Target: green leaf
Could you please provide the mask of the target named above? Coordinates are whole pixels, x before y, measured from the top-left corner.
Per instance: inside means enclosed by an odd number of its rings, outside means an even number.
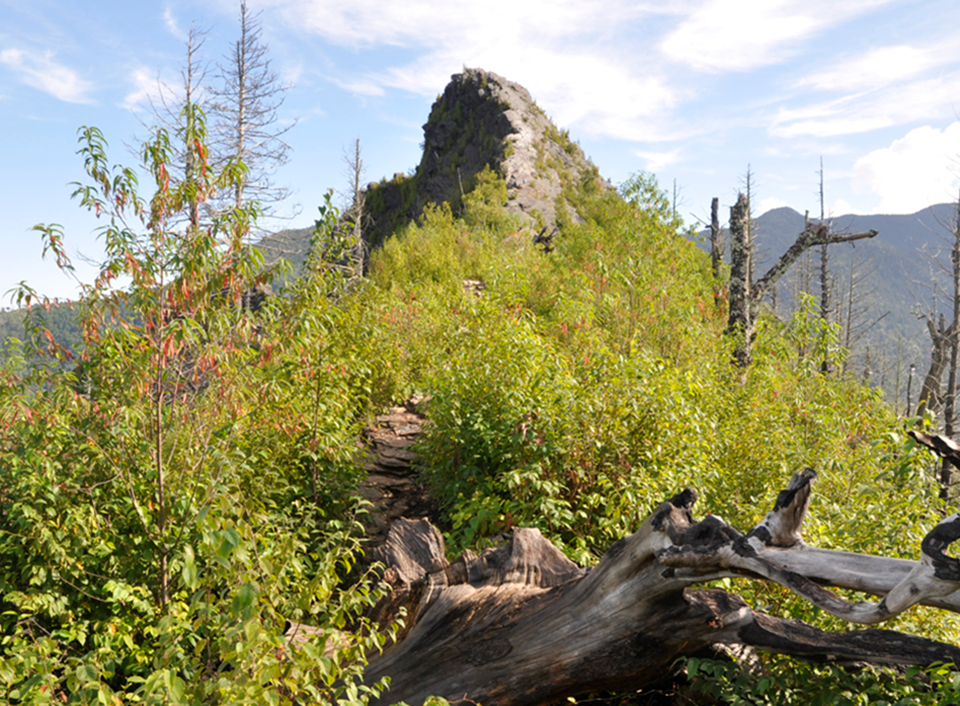
[[[248,582],[243,585],[238,591],[235,598],[235,607],[238,612],[248,609],[256,601],[259,590],[256,585]]]
[[[195,590],[198,584],[197,577],[197,570],[193,547],[189,544],[184,547],[182,575],[185,586],[191,590]]]

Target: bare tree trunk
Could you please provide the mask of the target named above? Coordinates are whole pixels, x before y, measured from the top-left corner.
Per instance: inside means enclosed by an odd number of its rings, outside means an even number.
[[[825,660],[855,660],[881,664],[928,664],[938,661],[960,663],[958,647],[884,629],[828,633],[794,620],[774,618],[751,609],[740,597],[721,590],[693,590],[688,587],[727,577],[761,579],[778,583],[836,617],[853,623],[873,624],[893,618],[918,603],[960,613],[960,561],[945,554],[950,544],[960,536],[960,513],[943,520],[923,539],[919,562],[814,548],[804,544],[800,533],[816,472],[809,469],[795,476],[763,520],[745,536],[713,515],[695,522],[691,511],[698,494],[689,488],[660,505],[635,533],[615,543],[589,572],[571,563],[536,530],[515,528],[512,542],[478,556],[469,551],[451,564],[445,560],[442,536],[425,521],[399,520],[375,557],[387,566],[384,578],[396,588],[378,605],[376,619],[388,622],[405,609],[405,624],[395,643],[370,661],[364,678],[370,683],[390,675],[391,686],[381,702],[420,704],[429,695],[499,706],[521,706],[556,702],[601,690],[635,690],[659,682],[675,660],[713,643],[749,645],[762,650]],[[844,588],[884,597],[878,602],[848,602],[824,586]]]
[[[731,209],[730,225],[731,241],[731,270],[729,288],[729,313],[726,333],[737,337],[734,355],[738,366],[743,367],[749,366],[756,312],[763,298],[801,255],[813,246],[871,238],[878,234],[875,230],[853,234],[833,234],[826,224],[821,223],[814,227],[810,226],[809,221],[795,242],[761,278],[752,284],[752,242],[749,226],[749,201],[741,192],[736,203]]]
[[[829,324],[831,311],[830,289],[829,254],[827,244],[821,244],[820,249],[820,317],[825,324]],[[820,161],[819,183],[820,209],[820,224],[825,223],[824,182],[823,161],[821,156]],[[821,368],[822,372],[826,374],[830,372],[830,363],[829,356],[825,355]]]
[[[932,316],[926,316],[925,319],[931,340],[931,363],[924,380],[917,404],[917,414],[922,415],[927,408],[937,412],[943,408],[943,401],[942,386],[943,374],[947,367],[948,357],[948,347],[953,337],[954,326],[947,327],[945,318],[941,312],[935,325]]]
[[[351,195],[350,193],[351,204],[348,215],[349,220],[352,221],[352,243],[351,254],[354,278],[362,277],[366,269],[366,249],[363,235],[364,219],[364,197],[362,183],[364,168],[361,152],[360,141],[358,137],[354,142],[352,154],[348,155],[346,160],[349,172]]]
[[[721,297],[720,281],[722,260],[724,252],[724,247],[719,219],[719,198],[713,197],[711,204],[710,241],[711,249],[712,270],[714,281],[714,293],[715,305],[719,305]]]
[[[235,82],[234,89],[237,95],[236,107],[235,138],[236,142],[234,155],[241,161],[246,153],[246,146],[248,90],[248,51],[249,47],[248,32],[249,16],[245,2],[241,2],[240,22],[241,28],[241,34],[236,46],[233,65]],[[238,209],[243,205],[243,195],[246,179],[242,177],[236,180],[234,191],[234,206]]]
[[[262,29],[258,14],[250,11],[245,0],[241,0],[239,7],[240,35],[223,63],[218,66],[219,84],[211,89],[214,145],[214,163],[222,169],[229,162],[242,163],[246,170],[233,172],[233,183],[219,196],[215,212],[242,208],[248,201],[256,201],[265,214],[270,214],[273,205],[287,197],[290,190],[273,184],[273,176],[277,169],[289,161],[289,146],[284,140],[285,133],[293,127],[293,122],[281,126],[279,112],[283,104],[287,87],[271,67],[268,48],[262,41]]]
[[[741,192],[731,210],[730,221],[730,238],[731,254],[730,277],[728,288],[729,308],[727,333],[737,337],[735,356],[737,363],[742,367],[748,367],[750,360],[750,345],[753,335],[753,321],[751,313],[751,299],[749,295],[752,252],[749,229],[749,199]]]
[[[951,253],[953,293],[953,323],[951,327],[950,346],[950,359],[947,390],[945,398],[944,419],[944,434],[951,439],[954,435],[957,382],[958,350],[958,337],[957,333],[960,328],[960,200],[958,198],[956,222],[954,226],[954,243]],[[940,495],[943,500],[949,499],[952,476],[952,464],[945,458],[941,467],[940,480],[941,488]]]
[[[197,163],[196,146],[200,141],[198,120],[199,112],[194,93],[198,86],[198,78],[203,73],[197,65],[197,54],[202,44],[200,32],[195,32],[193,25],[191,25],[187,43],[187,62],[183,78],[184,88],[184,100],[183,113],[185,120],[182,136],[184,155],[184,182],[192,187],[191,192],[192,196],[189,200],[189,219],[192,230],[198,229],[200,220],[199,207],[200,199],[196,193],[198,181],[196,173]]]

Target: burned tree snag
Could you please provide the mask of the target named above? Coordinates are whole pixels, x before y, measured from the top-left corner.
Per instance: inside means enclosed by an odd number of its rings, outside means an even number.
[[[711,204],[710,241],[711,251],[712,269],[714,280],[714,294],[715,304],[719,304],[721,297],[720,281],[722,260],[724,252],[724,246],[719,219],[719,198],[713,197]]]
[[[731,254],[730,277],[728,288],[729,309],[727,331],[728,335],[736,336],[737,344],[734,355],[739,365],[745,368],[750,362],[750,346],[754,333],[753,327],[754,321],[751,310],[752,299],[750,295],[752,272],[752,246],[749,227],[749,199],[741,192],[731,210],[730,221],[730,238]]]
[[[405,627],[395,643],[369,662],[365,677],[370,684],[385,676],[391,677],[391,689],[381,698],[384,703],[406,702],[415,706],[431,695],[498,706],[515,706],[548,703],[600,690],[639,689],[659,681],[678,657],[689,655],[713,643],[750,645],[758,649],[810,658],[866,661],[878,664],[930,664],[937,661],[960,663],[960,647],[891,631],[865,630],[831,634],[794,620],[779,619],[752,610],[741,598],[722,590],[693,590],[691,586],[726,577],[762,579],[778,583],[828,612],[850,622],[870,624],[884,621],[919,603],[960,613],[960,562],[945,551],[960,535],[960,514],[944,519],[922,540],[919,562],[820,549],[805,545],[800,533],[816,473],[810,469],[795,475],[764,519],[745,536],[714,515],[697,522],[691,513],[698,494],[689,488],[658,506],[637,531],[612,545],[597,565],[587,570],[574,565],[534,529],[515,529],[510,543],[477,555],[469,551],[451,564],[445,560],[442,536],[426,521],[398,520],[377,556],[387,567],[384,577],[395,589],[380,603],[378,619],[388,621],[405,608]],[[878,602],[849,602],[827,589],[829,585],[883,597]]]
[[[927,408],[938,413],[943,407],[942,381],[948,360],[949,344],[953,337],[954,327],[952,323],[948,328],[944,315],[940,314],[935,325],[932,316],[924,315],[931,341],[931,362],[923,383],[917,406],[917,414],[922,415]]]
[[[957,331],[960,326],[960,200],[958,200],[958,210],[954,227],[954,243],[951,252],[953,299],[953,315],[952,334],[950,338],[950,359],[947,388],[944,403],[944,435],[951,438],[955,433],[955,419],[957,384],[958,350],[958,340]],[[948,501],[952,479],[952,464],[945,458],[942,463],[940,477],[941,492],[939,497]]]
[[[821,244],[820,251],[820,318],[826,324],[830,323],[831,301],[829,259],[828,244]],[[821,224],[825,222],[824,181],[823,160],[821,155],[819,172],[820,220]],[[830,359],[825,355],[820,371],[825,374],[830,372]]]
[[[761,302],[768,292],[805,251],[812,247],[875,237],[879,233],[875,230],[853,234],[834,234],[826,223],[809,224],[809,219],[805,228],[794,243],[760,279],[752,283],[752,241],[749,231],[749,201],[741,192],[735,206],[731,208],[730,232],[731,236],[731,271],[729,289],[729,313],[726,333],[737,337],[734,354],[737,364],[742,367],[749,365],[751,344],[755,333],[756,316]]]

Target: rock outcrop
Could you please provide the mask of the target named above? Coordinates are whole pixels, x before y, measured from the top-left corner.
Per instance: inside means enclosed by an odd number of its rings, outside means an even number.
[[[598,173],[566,131],[560,130],[550,121],[525,88],[496,74],[479,69],[467,69],[455,75],[434,104],[424,130],[424,147],[421,161],[412,177],[397,173],[392,180],[369,184],[366,194],[367,211],[374,221],[367,229],[367,239],[375,246],[404,223],[417,218],[427,203],[450,203],[456,213],[464,195],[472,189],[480,172],[489,167],[506,180],[507,190],[506,210],[518,215],[531,226],[551,231],[565,220],[580,220],[573,192],[582,188],[613,188]]]
[[[525,88],[494,73],[478,69],[467,69],[455,75],[434,104],[425,126],[422,160],[412,174],[396,173],[392,178],[370,183],[364,192],[364,238],[370,247],[377,247],[400,227],[419,218],[427,204],[449,203],[455,215],[459,215],[464,196],[475,187],[478,175],[488,168],[505,181],[506,195],[505,210],[516,215],[535,232],[543,231],[546,238],[565,222],[582,220],[578,210],[584,193],[611,188],[565,130],[557,129]],[[299,265],[303,261],[313,229],[302,229],[269,236],[260,243],[269,260],[280,255]]]

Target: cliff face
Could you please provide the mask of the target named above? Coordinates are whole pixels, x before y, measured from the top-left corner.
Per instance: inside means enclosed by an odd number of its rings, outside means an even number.
[[[449,202],[456,213],[464,193],[471,191],[478,173],[488,166],[505,179],[507,187],[506,209],[519,215],[533,227],[547,227],[549,231],[565,219],[580,220],[570,192],[586,185],[592,188],[610,188],[565,131],[559,131],[536,104],[526,89],[495,74],[478,69],[468,69],[455,75],[434,104],[424,130],[424,150],[420,164],[412,176],[396,175],[393,180],[370,184],[366,193],[366,205],[373,222],[367,229],[367,240],[375,246],[405,222],[417,218],[426,204]]]

